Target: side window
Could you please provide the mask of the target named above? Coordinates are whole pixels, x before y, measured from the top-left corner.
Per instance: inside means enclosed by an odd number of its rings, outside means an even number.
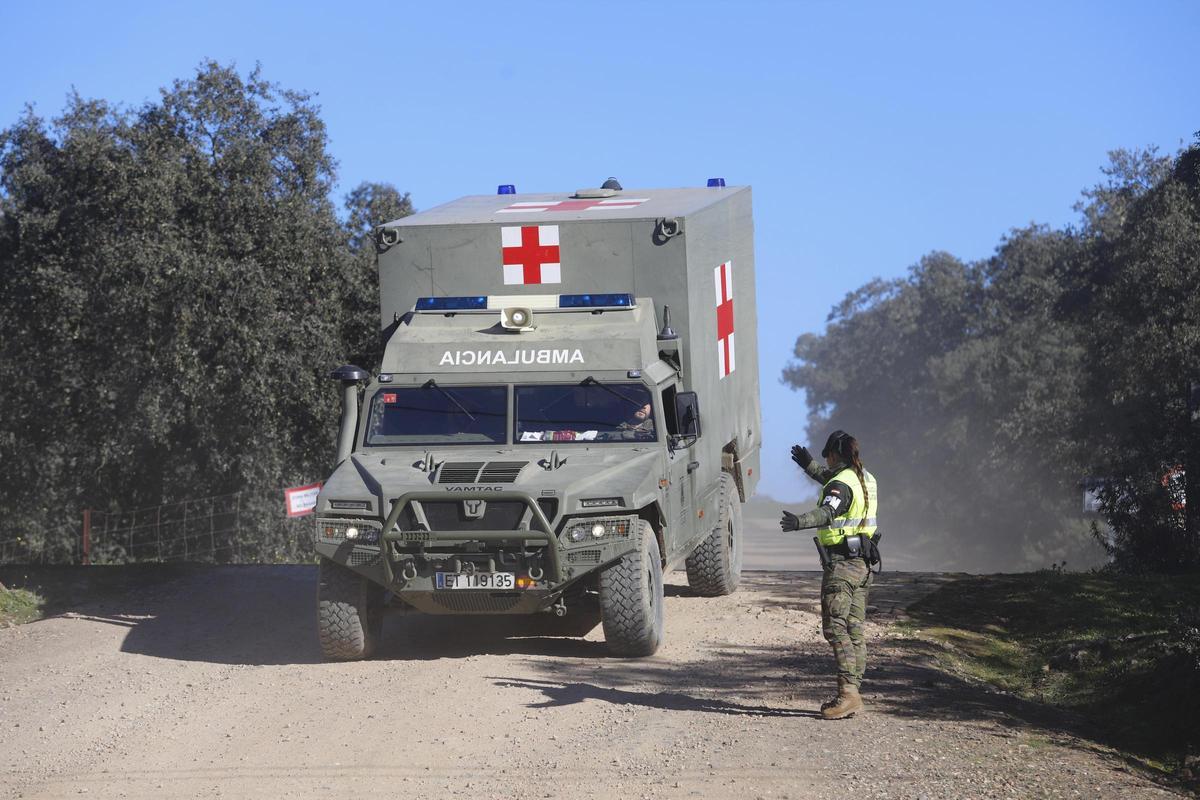
[[[666,428],[669,435],[675,436],[679,435],[679,431],[678,422],[676,416],[676,404],[677,384],[673,384],[663,389],[662,397]]]

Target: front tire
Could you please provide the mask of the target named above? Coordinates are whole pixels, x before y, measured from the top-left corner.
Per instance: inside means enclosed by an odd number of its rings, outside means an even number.
[[[711,597],[729,595],[738,588],[742,566],[743,540],[742,512],[740,499],[734,478],[729,473],[721,472],[718,502],[719,514],[717,525],[686,559],[686,568],[689,587],[698,595]]]
[[[613,655],[629,657],[651,656],[661,644],[663,635],[663,577],[660,550],[652,528],[648,522],[641,520],[637,524],[638,548],[601,573],[599,595],[603,628],[608,649]]]
[[[319,563],[318,586],[318,631],[322,653],[327,660],[348,661],[369,658],[375,651],[382,634],[382,589],[358,573],[338,563],[322,558]]]

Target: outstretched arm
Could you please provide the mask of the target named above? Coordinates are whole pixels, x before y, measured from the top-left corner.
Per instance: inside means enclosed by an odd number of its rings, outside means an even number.
[[[784,510],[780,525],[782,531],[787,532],[811,528],[825,527],[831,523],[834,517],[832,511],[826,506],[820,506],[797,516]]]
[[[825,490],[820,503],[816,508],[799,515],[785,511],[779,525],[784,532],[828,526],[838,516],[852,505],[852,490],[845,484],[839,481],[832,481]]]

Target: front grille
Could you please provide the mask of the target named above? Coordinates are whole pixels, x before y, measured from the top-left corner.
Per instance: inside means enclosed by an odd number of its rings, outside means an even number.
[[[582,551],[567,552],[567,562],[573,564],[599,564],[601,557],[601,550],[584,550]]]
[[[470,519],[465,516],[462,500],[454,501],[422,501],[422,507],[431,529],[435,531],[511,530],[516,530],[527,509],[525,502],[517,500],[488,500],[482,517],[478,519]]]
[[[497,461],[488,463],[483,469],[479,482],[484,483],[514,483],[521,470],[530,462],[525,461],[519,462]]]
[[[520,594],[514,593],[492,593],[465,591],[444,591],[433,595],[434,601],[446,609],[457,612],[470,613],[477,613],[507,611],[516,606],[520,599]]]
[[[480,483],[491,484],[515,482],[521,470],[528,465],[528,461],[497,461],[493,462],[445,462],[438,470],[437,484],[469,484]]]
[[[468,484],[475,483],[481,470],[485,466],[484,462],[445,462],[439,469],[437,483],[442,484]]]
[[[380,559],[379,553],[376,549],[356,548],[350,553],[349,564],[353,566],[376,565]]]

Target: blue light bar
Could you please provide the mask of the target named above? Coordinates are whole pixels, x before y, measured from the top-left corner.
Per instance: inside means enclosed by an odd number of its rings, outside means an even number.
[[[515,185],[511,184],[503,184],[498,186],[497,191],[497,195],[505,195],[516,194]]]
[[[722,188],[726,186],[725,178],[709,178],[707,181],[707,187],[712,188]]]
[[[471,310],[482,310],[487,308],[488,300],[487,296],[462,296],[460,297],[423,297],[418,299],[415,306],[416,311],[448,311]]]
[[[559,308],[617,307],[632,307],[633,299],[629,293],[611,293],[609,294],[576,294],[559,296]]]

